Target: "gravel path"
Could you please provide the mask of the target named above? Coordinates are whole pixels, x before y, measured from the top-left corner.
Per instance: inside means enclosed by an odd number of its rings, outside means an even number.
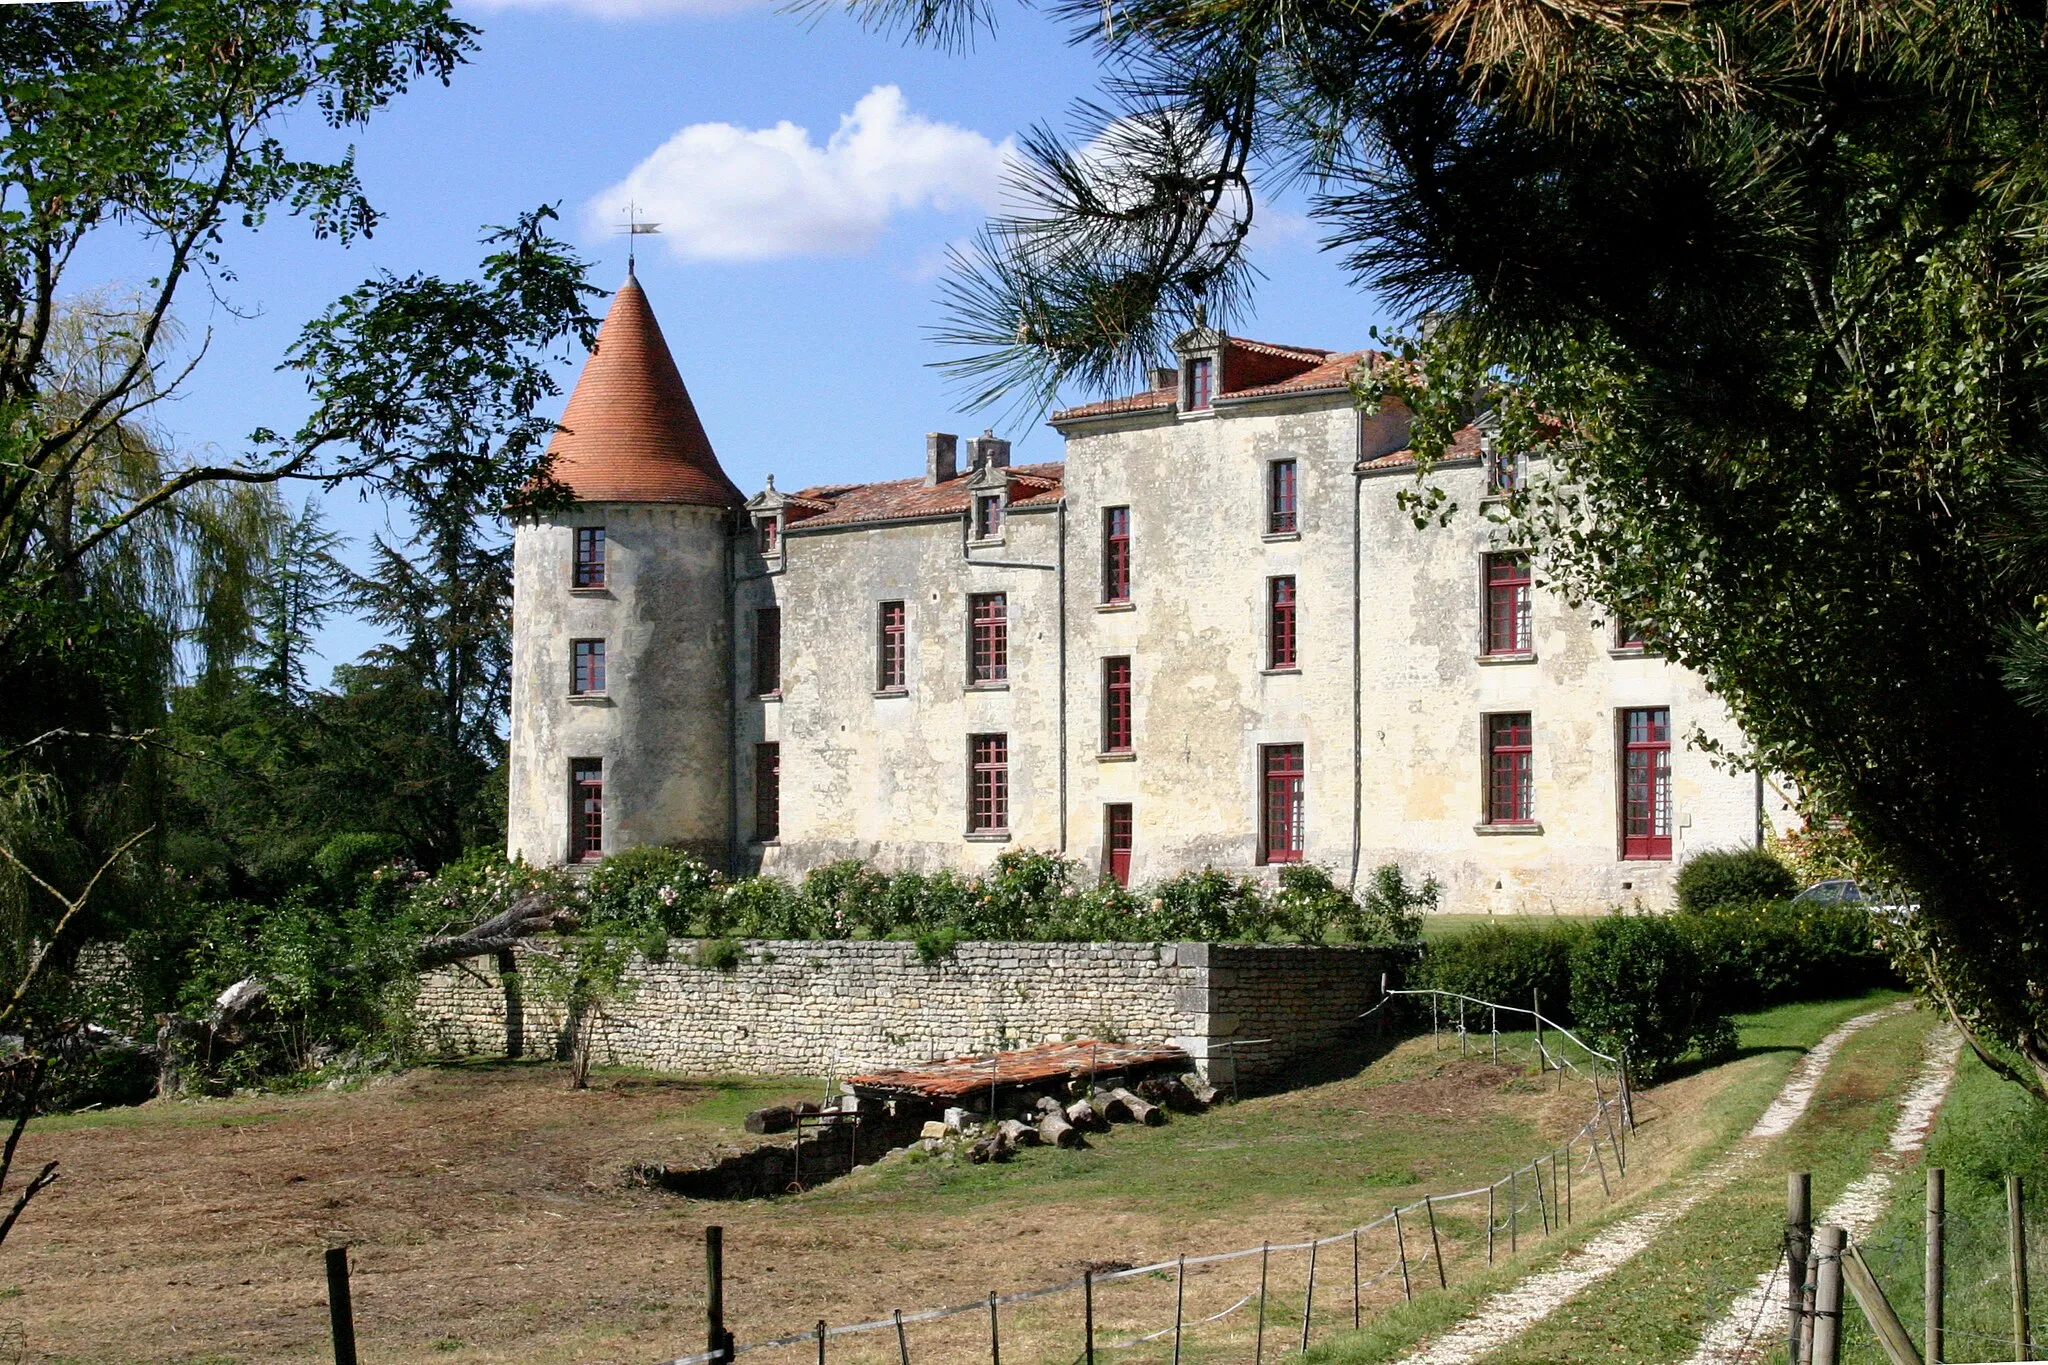
[[[1815,1220],[1817,1225],[1844,1226],[1852,1241],[1867,1236],[1887,1208],[1896,1177],[1911,1157],[1919,1153],[1952,1081],[1963,1040],[1955,1028],[1943,1027],[1930,1034],[1920,1073],[1902,1101],[1899,1115],[1889,1136],[1886,1162],[1856,1180]],[[1768,1356],[1776,1345],[1787,1319],[1787,1288],[1779,1267],[1773,1266],[1709,1329],[1688,1365],[1749,1365]]]
[[[1468,1365],[1507,1345],[1584,1290],[1606,1278],[1645,1249],[1666,1227],[1728,1184],[1806,1111],[1835,1053],[1854,1033],[1911,1009],[1909,1000],[1848,1019],[1807,1052],[1753,1128],[1727,1153],[1659,1199],[1564,1255],[1554,1268],[1529,1276],[1483,1302],[1465,1319],[1403,1360],[1401,1365]]]

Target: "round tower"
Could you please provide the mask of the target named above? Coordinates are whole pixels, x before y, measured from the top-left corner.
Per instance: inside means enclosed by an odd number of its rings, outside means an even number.
[[[744,502],[720,466],[643,291],[631,272],[615,295],[550,447],[555,475],[577,499],[565,513],[523,519],[515,531],[507,851],[537,865],[586,861],[636,845],[682,844],[721,865],[727,854],[731,803],[730,626],[727,550],[733,515]]]

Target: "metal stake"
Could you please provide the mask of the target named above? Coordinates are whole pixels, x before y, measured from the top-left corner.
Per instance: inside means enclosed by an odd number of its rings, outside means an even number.
[[[357,1359],[352,1307],[348,1254],[345,1246],[327,1249],[325,1256],[333,1350],[335,1365],[356,1365]]]
[[[900,1309],[895,1309],[893,1313],[896,1334],[899,1346],[899,1353],[901,1365],[909,1365],[910,1359],[908,1354],[906,1337]]]
[[[1269,1251],[1269,1244],[1262,1244],[1260,1268],[1260,1283],[1257,1310],[1257,1322],[1255,1334],[1255,1365],[1261,1365],[1263,1348],[1263,1332],[1267,1294]]]
[[[1509,1181],[1510,1208],[1508,1222],[1511,1255],[1518,1251],[1518,1218],[1519,1198],[1517,1180],[1517,1172],[1511,1171]]]
[[[1399,1207],[1393,1209],[1393,1219],[1397,1240],[1397,1249],[1404,1293],[1404,1300],[1412,1302],[1413,1296],[1408,1263],[1405,1251],[1405,1243]]]
[[[1488,1197],[1487,1220],[1487,1263],[1490,1268],[1494,1264],[1494,1251],[1496,1223],[1497,1219],[1495,1206],[1497,1185],[1489,1185],[1487,1193]]]
[[[1173,1365],[1179,1365],[1181,1358],[1181,1343],[1184,1312],[1185,1258],[1183,1253],[1178,1259],[1176,1289],[1176,1309],[1174,1325],[1173,1350]]]
[[[1095,1365],[1095,1355],[1092,1268],[1084,1268],[1083,1280],[1084,1296],[1084,1357],[1085,1365]]]
[[[1433,1255],[1439,1276],[1440,1289],[1447,1288],[1447,1278],[1441,1252],[1436,1221],[1434,1217],[1432,1198],[1426,1195],[1424,1201],[1430,1234]]]
[[[725,1327],[723,1314],[722,1225],[705,1228],[707,1284],[707,1352],[714,1353],[713,1360],[730,1361],[734,1353],[734,1337]]]
[[[1305,1355],[1308,1349],[1310,1336],[1310,1316],[1312,1311],[1318,1243],[1312,1239],[1310,1244],[1308,1269],[1301,1337],[1301,1354]]]
[[[825,1365],[826,1359],[826,1340],[827,1328],[825,1320],[820,1319],[816,1324],[815,1331],[818,1365]]]
[[[1354,1330],[1359,1330],[1361,1323],[1359,1231],[1355,1228],[1351,1235],[1352,1263],[1353,1274],[1352,1313]]]
[[[1945,1172],[1943,1168],[1929,1168],[1927,1172],[1926,1205],[1924,1305],[1925,1309],[1925,1356],[1927,1365],[1940,1365],[1944,1358],[1945,1346]]]
[[[997,1294],[992,1290],[988,1296],[991,1344],[991,1355],[992,1365],[1001,1365]]]

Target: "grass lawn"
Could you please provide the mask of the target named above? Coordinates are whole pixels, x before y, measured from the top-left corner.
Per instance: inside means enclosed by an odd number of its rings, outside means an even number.
[[[829,1319],[836,1324],[1056,1282],[1097,1267],[1330,1234],[1430,1192],[1483,1184],[1579,1126],[1591,1097],[1431,1045],[1426,1035],[1277,1093],[1154,1129],[1120,1128],[1083,1152],[1033,1151],[1002,1167],[901,1158],[796,1197],[711,1205],[623,1185],[618,1174],[630,1160],[681,1161],[735,1139],[747,1108],[818,1090],[818,1081],[690,1081],[604,1072],[590,1092],[567,1091],[558,1068],[540,1063],[425,1067],[359,1091],[167,1103],[34,1125],[21,1159],[62,1158],[65,1176],[19,1227],[0,1266],[0,1328],[19,1322],[38,1361],[311,1361],[326,1351],[319,1250],[341,1240],[355,1246],[357,1315],[366,1360],[650,1362],[701,1347],[701,1228],[726,1227],[729,1316],[743,1343]],[[1648,1093],[1632,1189],[1754,1118],[1795,1053],[1765,1050]],[[1446,1207],[1438,1220],[1453,1292],[1436,1293],[1417,1224],[1404,1227],[1419,1297],[1405,1316],[1459,1299],[1484,1275],[1483,1203]],[[1076,1295],[1004,1309],[1005,1359],[1070,1361],[1079,1336]],[[1105,1286],[1096,1306],[1105,1342],[1170,1323],[1175,1283],[1165,1274]],[[1751,1048],[1802,1048],[1863,1002],[1775,1010],[1744,1032]],[[1257,1289],[1258,1258],[1190,1270],[1185,1291],[1189,1319],[1221,1312]],[[1306,1264],[1301,1252],[1271,1258],[1266,1351],[1298,1341]],[[1319,1341],[1351,1322],[1349,1246],[1322,1251],[1311,1327]],[[914,1361],[984,1359],[985,1314],[910,1329]],[[1185,1361],[1239,1359],[1255,1325],[1242,1307],[1186,1342]],[[895,1358],[893,1337],[837,1339],[834,1365]],[[1400,1300],[1398,1277],[1360,1291],[1366,1314]],[[1359,1252],[1366,1277],[1393,1255],[1391,1238],[1365,1238]],[[1168,1342],[1117,1351],[1117,1362],[1165,1360]],[[757,1359],[815,1360],[812,1347]]]
[[[1423,923],[1423,938],[1428,943],[1456,937],[1481,926],[1495,926],[1507,928],[1529,928],[1542,926],[1561,920],[1582,921],[1595,917],[1583,915],[1495,915],[1473,914],[1426,914]]]

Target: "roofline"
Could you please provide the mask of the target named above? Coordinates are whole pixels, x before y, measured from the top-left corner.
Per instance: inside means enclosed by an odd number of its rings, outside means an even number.
[[[782,532],[785,537],[810,534],[827,534],[839,531],[939,523],[961,520],[969,516],[971,509],[963,508],[950,511],[907,516],[828,522],[822,525],[814,524],[823,518],[810,518],[788,523]],[[1024,505],[1009,505],[1004,508],[1004,517],[1056,510],[1065,497],[1064,492],[1059,499],[1042,504]]]

